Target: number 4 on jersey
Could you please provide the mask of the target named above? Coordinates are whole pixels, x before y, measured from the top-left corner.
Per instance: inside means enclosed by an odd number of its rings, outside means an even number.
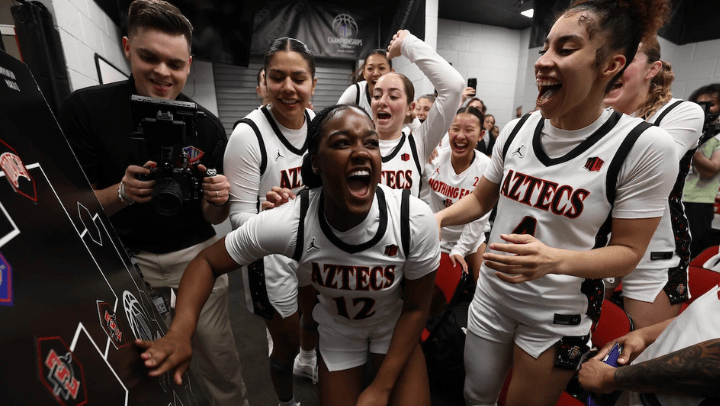
[[[516,227],[511,234],[527,234],[533,236],[535,235],[536,228],[537,224],[537,220],[533,217],[529,216],[525,216],[522,220]]]

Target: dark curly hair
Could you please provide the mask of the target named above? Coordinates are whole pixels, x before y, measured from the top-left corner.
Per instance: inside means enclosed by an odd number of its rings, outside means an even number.
[[[307,135],[308,150],[306,154],[303,158],[303,162],[301,168],[301,175],[305,186],[311,189],[322,186],[322,178],[312,170],[312,156],[318,153],[320,143],[322,139],[322,130],[327,121],[337,113],[344,110],[353,109],[366,115],[372,123],[372,119],[365,110],[355,105],[345,104],[339,104],[325,108],[315,116],[308,126]]]
[[[655,36],[657,32],[669,19],[671,8],[668,0],[575,0],[563,14],[567,16],[587,12],[580,17],[580,22],[585,24],[589,38],[593,39],[597,35],[603,35],[606,39],[603,45],[597,50],[595,66],[599,67],[613,52],[622,52],[626,59],[626,63],[616,76],[611,79],[606,88],[606,93],[610,91],[613,85],[634,58],[640,43],[646,41]]]

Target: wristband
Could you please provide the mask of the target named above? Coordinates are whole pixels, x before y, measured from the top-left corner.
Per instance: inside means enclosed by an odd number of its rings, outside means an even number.
[[[135,201],[127,197],[126,196],[124,190],[124,183],[120,182],[120,184],[118,188],[118,196],[121,202],[126,203],[127,205],[131,205],[136,202]]]

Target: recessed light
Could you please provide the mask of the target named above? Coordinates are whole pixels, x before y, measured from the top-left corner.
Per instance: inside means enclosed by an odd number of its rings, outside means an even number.
[[[532,8],[521,12],[522,15],[529,18],[533,18],[534,13],[534,9]]]

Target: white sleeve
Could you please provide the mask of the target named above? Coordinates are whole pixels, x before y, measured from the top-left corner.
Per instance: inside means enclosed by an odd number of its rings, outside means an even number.
[[[689,102],[683,102],[667,114],[660,123],[660,127],[669,133],[674,140],[677,158],[678,162],[690,149],[697,147],[698,141],[702,134],[702,129],[704,121],[704,113],[701,107],[695,103]]]
[[[401,49],[402,55],[407,57],[411,62],[416,64],[421,71],[430,81],[437,91],[438,95],[429,112],[427,118],[413,134],[418,141],[418,147],[423,149],[419,152],[421,162],[426,162],[433,151],[449,128],[460,105],[465,84],[460,73],[423,41],[410,34],[403,41]]]
[[[358,86],[354,84],[346,89],[340,97],[337,104],[355,104],[358,99]]]
[[[492,209],[483,216],[471,222],[464,225],[461,235],[457,242],[451,250],[450,255],[457,254],[465,257],[473,252],[481,244],[485,241],[485,229],[488,224]]]
[[[227,234],[225,238],[225,247],[232,259],[240,265],[247,265],[265,256],[272,254],[280,254],[290,258],[294,254],[299,218],[299,198],[270,211],[266,211],[252,217],[240,227]]]
[[[414,196],[410,196],[410,226],[411,236],[410,253],[407,257],[404,269],[404,273],[406,278],[411,280],[418,279],[434,271],[439,267],[440,259],[440,254],[439,235],[436,221],[432,211],[429,206]]]
[[[628,219],[662,217],[671,190],[675,183],[679,168],[674,141],[665,130],[654,126],[649,128],[639,137],[622,166],[618,177],[616,197],[612,214],[613,218],[621,218]]]
[[[258,214],[257,208],[260,179],[260,165],[262,157],[261,147],[253,130],[249,125],[241,123],[234,130],[229,138],[224,157],[224,172],[231,186],[229,202],[230,206],[230,212],[229,216],[233,229],[237,229],[252,217]]]

